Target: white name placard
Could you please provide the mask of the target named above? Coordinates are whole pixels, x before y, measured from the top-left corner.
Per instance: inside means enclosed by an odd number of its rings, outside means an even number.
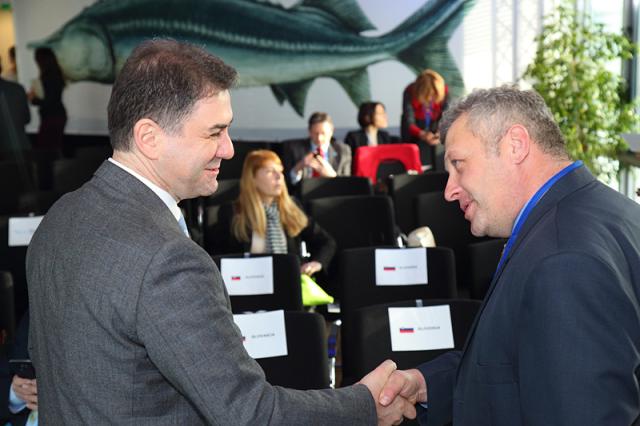
[[[233,315],[234,321],[241,331],[245,348],[250,356],[255,359],[282,356],[286,356],[288,352],[286,338],[286,330],[283,310],[262,313],[242,314]]]
[[[426,285],[428,281],[426,253],[426,248],[419,248],[395,249],[375,249],[375,258],[376,285],[381,286],[416,285],[422,284]]]
[[[221,261],[221,274],[225,283],[228,292],[230,296],[273,294],[273,260],[271,256],[266,257],[244,258],[223,258]]]
[[[390,308],[388,310],[391,337],[392,351],[415,351],[445,349],[454,348],[454,342],[451,319],[450,309],[449,305],[439,305],[435,306]]]
[[[33,217],[23,217],[9,218],[8,227],[8,247],[28,246],[35,232],[44,216],[35,216]]]

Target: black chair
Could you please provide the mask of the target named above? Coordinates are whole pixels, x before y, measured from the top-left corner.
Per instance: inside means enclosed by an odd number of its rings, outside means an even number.
[[[472,235],[470,228],[470,223],[466,220],[458,202],[446,202],[443,192],[431,192],[416,196],[416,208],[417,226],[428,226],[433,233],[437,246],[453,248],[456,260],[458,287],[464,297],[468,296],[469,290],[467,286],[470,281],[469,274],[469,253],[466,247],[470,244],[489,240],[485,238],[479,238]]]
[[[371,247],[346,250],[341,253],[339,258],[341,290],[340,301],[342,324],[341,330],[342,336],[342,355],[343,375],[346,379],[350,378],[355,379],[360,378],[355,374],[354,365],[357,361],[352,352],[353,331],[353,313],[363,307],[383,303],[388,303],[413,299],[452,299],[456,297],[456,277],[454,255],[452,250],[448,248],[438,247],[426,249],[428,285],[376,286],[375,256],[376,248]]]
[[[30,161],[19,162],[15,161],[0,161],[0,214],[17,214],[20,195],[26,192],[35,190],[35,165]]]
[[[507,239],[493,239],[491,240],[478,242],[470,244],[467,247],[469,262],[469,268],[468,273],[469,281],[468,285],[471,298],[482,300],[485,296],[498,265],[505,244]]]
[[[28,306],[28,301],[25,260],[26,261],[27,246],[19,246],[11,247],[8,245],[9,225],[9,220],[12,216],[0,216],[0,270],[7,271],[11,274],[13,281],[14,305],[14,317],[17,322]]]
[[[18,200],[17,213],[22,214],[29,214],[44,215],[49,209],[64,193],[56,191],[33,191],[21,194]]]
[[[300,184],[299,189],[299,196],[303,203],[313,199],[337,196],[364,195],[373,195],[373,190],[370,180],[364,177],[350,176],[338,176],[334,178],[324,178],[320,177],[311,179],[303,179]]]
[[[323,318],[319,314],[304,312],[284,312],[285,320],[287,347],[287,356],[280,357],[262,358],[256,360],[264,370],[267,381],[271,384],[301,390],[329,388],[330,384],[327,344],[325,336],[325,324]]]
[[[448,177],[448,172],[427,172],[422,174],[401,174],[390,176],[387,180],[388,191],[394,203],[397,224],[404,233],[408,233],[419,226],[415,214],[415,197],[420,194],[429,192],[444,191]]]
[[[222,258],[238,258],[271,256],[273,260],[273,294],[237,296],[230,296],[231,304],[233,313],[255,312],[261,310],[275,310],[282,309],[286,311],[302,311],[301,276],[299,259],[296,255],[290,254],[254,254],[250,255],[238,254],[232,255],[221,255],[213,256],[213,260],[220,269]]]
[[[4,271],[0,271],[0,356],[5,352],[4,350],[10,342],[12,342],[14,337],[16,324],[13,280],[10,272]]]
[[[452,349],[446,349],[422,351],[392,351],[388,311],[389,307],[407,307],[426,306],[449,305],[451,316],[455,350],[461,350],[464,346],[468,334],[481,305],[481,301],[460,299],[448,300],[431,300],[413,300],[382,304],[361,308],[354,313],[354,332],[351,342],[355,362],[352,370],[356,377],[362,377],[386,359],[393,359],[397,364],[399,369],[413,368],[422,363],[431,360]]]
[[[218,212],[221,205],[232,202],[238,198],[239,194],[239,179],[228,179],[218,181],[218,188],[215,193],[208,197],[201,197],[195,200],[196,206],[195,210],[196,214],[195,218],[192,217],[193,222],[190,223],[190,226],[196,226],[203,234],[204,248],[211,247],[215,242],[213,239],[213,231],[218,219]]]
[[[240,178],[245,157],[250,152],[257,149],[271,149],[272,145],[272,142],[264,141],[247,141],[235,140],[233,144],[234,148],[234,155],[231,159],[223,161],[220,168],[219,180],[236,179]]]
[[[383,246],[396,246],[394,217],[391,199],[386,196],[340,196],[338,197],[328,197],[311,200],[306,204],[307,213],[318,222],[336,241],[339,250],[358,247]]]
[[[53,161],[51,166],[52,182],[52,190],[59,192],[69,192],[77,189],[92,178],[93,174],[102,163],[103,159],[78,158],[80,159],[60,159]]]

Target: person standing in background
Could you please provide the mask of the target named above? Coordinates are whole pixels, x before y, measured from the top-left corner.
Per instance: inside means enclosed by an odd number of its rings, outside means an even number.
[[[38,48],[35,52],[35,60],[39,70],[39,78],[34,80],[28,96],[32,104],[38,106],[40,119],[40,125],[34,148],[41,150],[58,151],[62,148],[64,131],[67,120],[66,110],[62,102],[62,93],[65,86],[64,76],[53,51],[48,48]]]
[[[16,152],[30,149],[30,144],[24,130],[25,126],[30,122],[31,116],[26,93],[24,89],[20,84],[0,78],[0,158],[9,153],[15,154]],[[2,65],[0,62],[0,74],[2,71]]]
[[[428,166],[432,169],[444,170],[443,155],[444,151],[440,142],[438,127],[443,111],[447,107],[448,97],[448,89],[442,76],[435,71],[428,69],[418,75],[415,81],[406,87],[403,94],[401,125],[401,137],[403,142],[409,142],[418,145],[423,166]]]

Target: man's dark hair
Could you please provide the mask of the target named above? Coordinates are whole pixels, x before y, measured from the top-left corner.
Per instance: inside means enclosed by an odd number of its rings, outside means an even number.
[[[144,118],[152,119],[167,132],[174,135],[181,132],[184,120],[191,114],[196,103],[200,100],[230,88],[236,81],[237,71],[200,47],[190,44],[168,39],[154,39],[142,43],[133,50],[119,73],[113,86],[108,106],[108,124],[113,150],[130,151],[133,128],[136,122]]]
[[[546,153],[556,158],[568,159],[564,138],[557,123],[542,97],[536,92],[532,90],[521,90],[517,87],[512,85],[503,86],[489,89],[477,89],[445,111],[440,124],[441,139],[446,143],[446,134],[455,121],[463,115],[467,118],[466,127],[476,136],[482,139],[489,151],[497,152],[498,144],[512,125],[521,124],[526,128],[534,142]]]
[[[364,102],[359,106],[358,117],[358,122],[361,128],[364,129],[369,125],[373,124],[375,112],[377,105],[383,105],[379,102]]]
[[[331,124],[333,127],[333,122],[331,118],[327,113],[323,112],[314,112],[310,117],[308,121],[308,129],[311,129],[312,126],[319,123],[327,122]]]

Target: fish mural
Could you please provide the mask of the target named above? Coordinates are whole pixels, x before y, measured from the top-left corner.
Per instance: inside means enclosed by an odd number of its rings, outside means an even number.
[[[30,48],[45,46],[53,49],[68,81],[89,81],[111,84],[133,48],[143,40],[155,37],[168,37],[200,45],[236,68],[239,73],[238,87],[269,86],[280,105],[287,101],[299,115],[303,116],[307,94],[314,80],[319,77],[333,78],[341,85],[355,105],[371,99],[367,66],[383,61],[398,60],[417,73],[426,68],[432,68],[443,74],[453,96],[461,94],[464,89],[462,77],[447,47],[448,39],[476,0],[428,0],[411,16],[387,34],[371,37],[360,35],[363,31],[375,29],[355,0],[304,0],[289,8],[262,0],[100,0],[86,8],[46,39],[29,43]]]

